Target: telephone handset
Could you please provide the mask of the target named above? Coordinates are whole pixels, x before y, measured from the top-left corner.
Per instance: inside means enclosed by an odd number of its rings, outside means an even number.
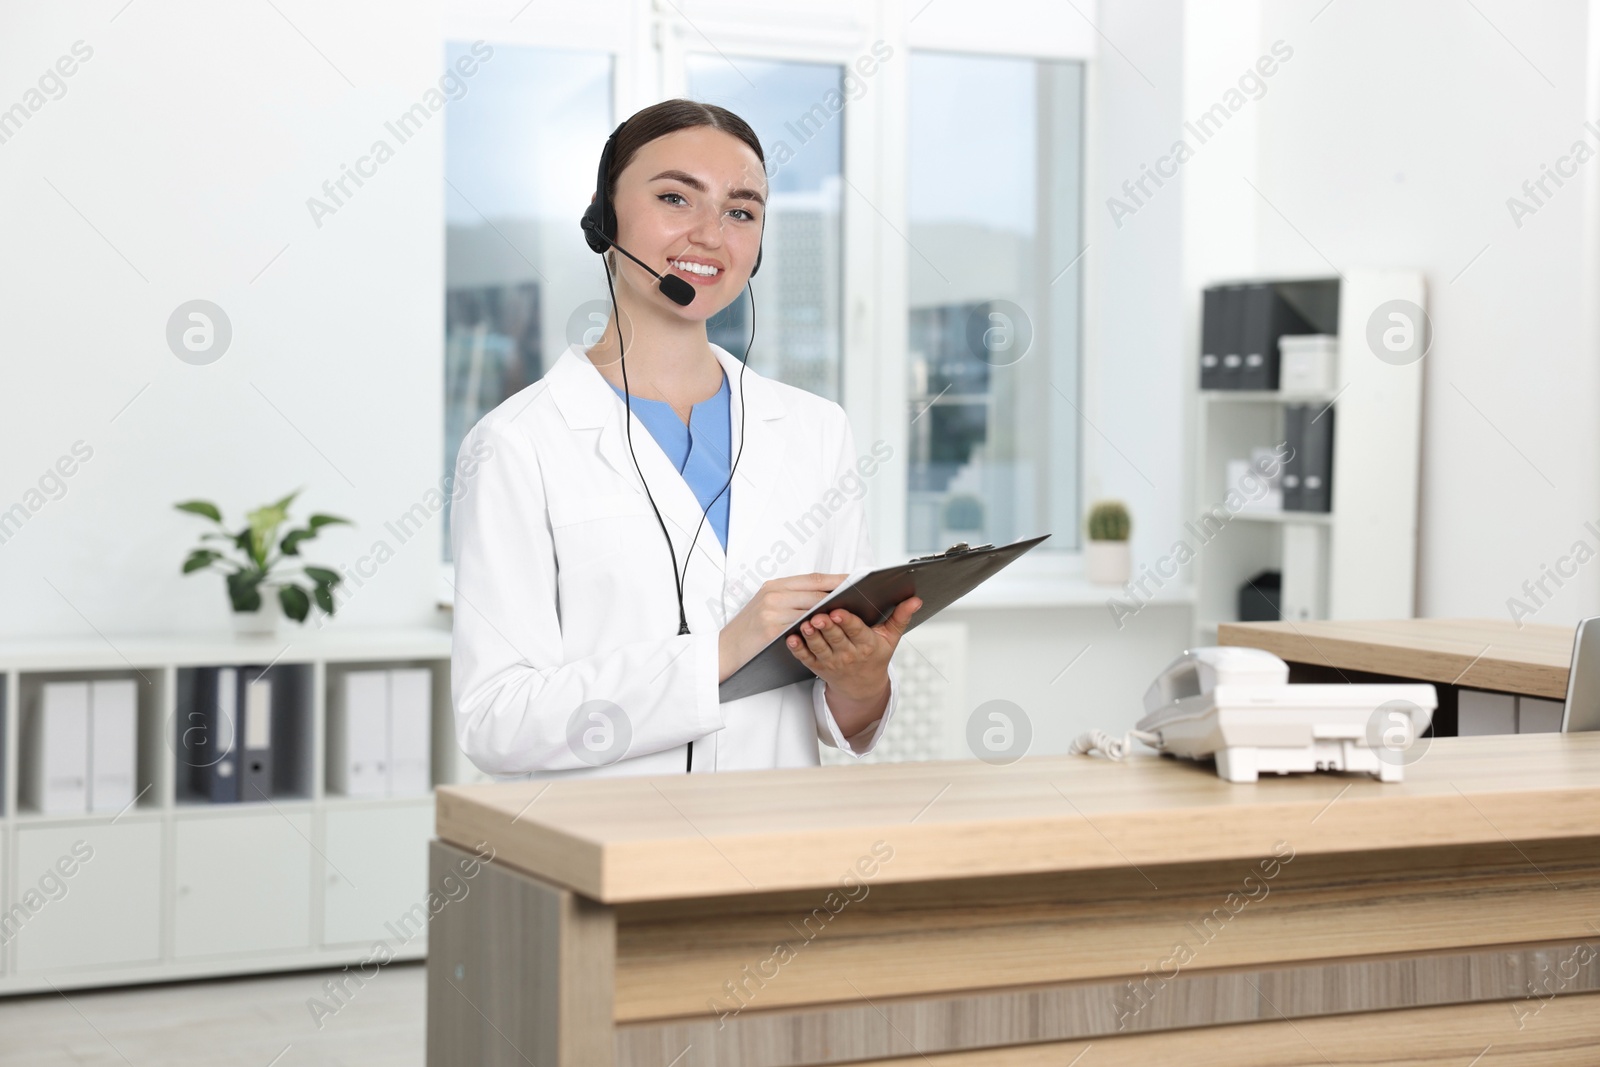
[[[1086,754],[1098,751],[1116,760],[1124,757],[1137,739],[1169,755],[1214,760],[1219,776],[1231,782],[1255,782],[1260,774],[1318,771],[1356,771],[1387,781],[1401,781],[1404,765],[1421,755],[1417,744],[1430,724],[1438,697],[1432,684],[1289,684],[1289,665],[1269,651],[1231,646],[1188,649],[1168,664],[1147,689],[1144,700],[1145,715],[1125,738],[1116,739],[1096,730],[1077,739],[1069,751]]]
[[[1146,715],[1154,715],[1185,700],[1214,692],[1219,684],[1267,686],[1288,684],[1288,665],[1278,657],[1264,650],[1245,647],[1206,647],[1186,651],[1172,661],[1149,687],[1144,698]]]

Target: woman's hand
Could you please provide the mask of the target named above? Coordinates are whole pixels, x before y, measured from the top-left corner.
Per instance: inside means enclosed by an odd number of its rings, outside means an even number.
[[[725,680],[771,641],[789,627],[825,594],[832,591],[848,575],[813,573],[773,579],[764,583],[751,599],[719,633],[719,682]]]
[[[873,704],[887,689],[891,657],[912,616],[922,605],[922,597],[911,597],[901,602],[881,625],[867,625],[859,616],[842,608],[812,617],[799,626],[802,637],[789,637],[789,652],[826,683],[829,691],[853,705]],[[788,627],[825,593],[833,592],[848,574],[795,574],[765,582],[724,628],[718,639],[718,681],[724,681]]]
[[[890,617],[878,626],[869,627],[855,614],[841,609],[819,614],[801,624],[801,636],[788,638],[788,647],[798,659],[826,682],[830,699],[836,696],[853,709],[877,704],[879,712],[887,695],[889,662],[914,613],[923,605],[919,597],[911,597],[897,605]]]

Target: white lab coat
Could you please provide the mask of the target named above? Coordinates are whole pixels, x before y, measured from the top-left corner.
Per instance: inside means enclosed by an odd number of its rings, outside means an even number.
[[[894,713],[900,690],[892,669],[890,702],[883,716],[847,741],[825,702],[823,681],[812,679],[727,703],[718,702],[718,632],[769,578],[814,572],[856,574],[873,565],[862,497],[875,455],[858,456],[846,415],[837,404],[744,369],[745,440],[740,456],[740,361],[714,345],[731,390],[731,441],[739,462],[731,487],[727,558],[707,517],[687,571],[683,600],[691,633],[681,637],[670,555],[627,448],[622,400],[578,347],[568,348],[544,377],[488,412],[464,439],[458,459],[452,522],[455,581],[452,685],[457,742],[475,765],[494,776],[683,774],[691,741],[694,773],[818,765],[819,741],[858,756],[871,750]],[[632,421],[632,446],[673,542],[680,570],[703,511],[686,483],[636,414]],[[626,757],[594,767],[576,753],[568,736],[577,708],[599,699],[621,710],[631,736]]]

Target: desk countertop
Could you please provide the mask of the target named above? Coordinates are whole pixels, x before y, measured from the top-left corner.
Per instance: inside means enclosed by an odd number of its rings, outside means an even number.
[[[1268,856],[1280,840],[1301,853],[1336,853],[1600,836],[1600,733],[1434,739],[1400,783],[1384,784],[1365,776],[1321,774],[1266,778],[1250,785],[1220,780],[1209,765],[1146,755],[1118,763],[1083,756],[1033,757],[1003,768],[970,761],[845,766],[684,776],[532,781],[437,789],[437,836],[466,849],[491,845],[497,860],[602,902],[621,903],[835,886],[862,858],[892,850],[893,859],[875,866],[876,882],[910,882]]]
[[[1225,623],[1218,627],[1218,644],[1260,647],[1288,661],[1399,676],[1418,680],[1516,693],[1564,701],[1575,631],[1573,626],[1476,619],[1404,619],[1400,620]]]

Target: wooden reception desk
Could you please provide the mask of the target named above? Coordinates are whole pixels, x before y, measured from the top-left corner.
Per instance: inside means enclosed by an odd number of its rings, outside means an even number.
[[[1574,626],[1483,619],[1402,619],[1394,620],[1223,623],[1218,626],[1218,644],[1264,648],[1288,662],[1340,672],[1350,671],[1519,694],[1552,700],[1565,700],[1575,634]]]
[[[1006,767],[950,762],[440,788],[432,853],[427,1056],[429,1067],[779,1067],[866,1062],[911,1067],[1052,1067],[1104,1065],[1162,1063],[1249,1065],[1439,1063],[1550,1064],[1584,1062],[1600,1041],[1600,734],[1437,738],[1397,785],[1330,773],[1230,785],[1205,765],[1146,756],[1119,764],[1085,757],[1030,758]]]

